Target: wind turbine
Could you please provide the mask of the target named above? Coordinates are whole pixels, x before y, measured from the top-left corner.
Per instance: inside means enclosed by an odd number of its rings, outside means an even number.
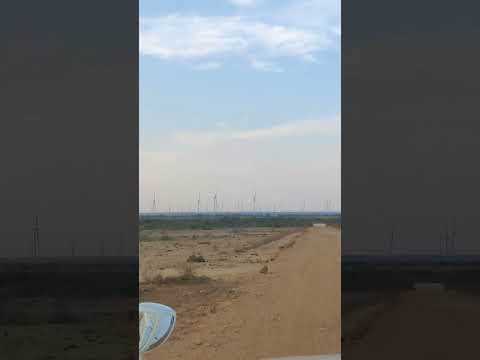
[[[153,196],[152,211],[152,213],[155,213],[156,211],[156,195],[154,191]]]
[[[330,200],[326,200],[325,203],[325,211],[327,211],[327,213],[330,209]]]
[[[218,201],[217,203],[218,199],[218,194],[216,193],[214,193],[213,200],[213,210],[215,214],[217,211]]]

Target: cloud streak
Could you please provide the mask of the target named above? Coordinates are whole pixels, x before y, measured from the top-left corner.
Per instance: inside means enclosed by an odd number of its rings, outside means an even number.
[[[139,41],[140,53],[162,59],[200,59],[215,56],[242,55],[261,55],[265,57],[296,57],[308,60],[314,57],[315,53],[333,46],[333,41],[327,32],[315,31],[293,26],[275,25],[238,16],[216,16],[212,17],[174,14],[152,18],[140,18],[140,37]]]
[[[204,71],[214,70],[218,69],[222,67],[222,64],[218,62],[206,62],[204,63],[196,64],[194,67],[195,70]]]
[[[282,68],[275,64],[269,62],[257,60],[258,59],[255,59],[251,60],[251,65],[254,69],[265,72],[274,72],[279,73],[284,71],[283,68]]]
[[[338,116],[332,119],[301,121],[281,124],[266,128],[261,128],[242,130],[230,129],[226,129],[202,131],[184,131],[175,133],[173,138],[176,143],[187,145],[211,145],[220,143],[254,141],[259,141],[277,138],[290,137],[296,137],[313,135],[322,136],[330,136],[334,137],[339,135],[340,131],[340,121]]]
[[[230,3],[236,6],[243,7],[250,7],[255,6],[258,2],[258,0],[229,0]]]
[[[298,0],[289,3],[274,14],[275,21],[290,25],[304,28],[317,29],[321,31],[329,32],[338,36],[341,22],[341,0]]]

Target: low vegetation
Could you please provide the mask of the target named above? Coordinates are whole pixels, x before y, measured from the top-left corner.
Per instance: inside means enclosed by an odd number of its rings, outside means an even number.
[[[341,221],[340,215],[310,214],[293,214],[284,213],[279,215],[267,214],[257,215],[241,214],[197,215],[168,215],[160,214],[142,215],[140,218],[140,241],[167,241],[172,239],[168,234],[168,230],[212,230],[230,228],[234,233],[242,229],[251,228],[294,228],[311,226],[316,223],[325,223],[331,225],[339,226]],[[196,240],[196,234],[191,237]]]

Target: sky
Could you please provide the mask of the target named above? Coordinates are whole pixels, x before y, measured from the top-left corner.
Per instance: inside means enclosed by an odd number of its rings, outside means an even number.
[[[197,208],[198,197],[202,211],[213,210],[213,195],[218,194],[218,207],[224,210],[253,210],[253,195],[256,194],[255,210],[339,210],[341,197],[340,158],[340,0],[233,0],[175,1],[140,0],[139,38],[140,88],[140,200],[140,211],[152,211],[154,196],[157,211],[190,211]]]

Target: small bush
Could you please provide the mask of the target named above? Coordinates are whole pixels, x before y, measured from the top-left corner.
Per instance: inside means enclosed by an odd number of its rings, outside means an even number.
[[[201,263],[206,262],[205,258],[201,255],[198,255],[192,254],[187,260],[188,263]]]

